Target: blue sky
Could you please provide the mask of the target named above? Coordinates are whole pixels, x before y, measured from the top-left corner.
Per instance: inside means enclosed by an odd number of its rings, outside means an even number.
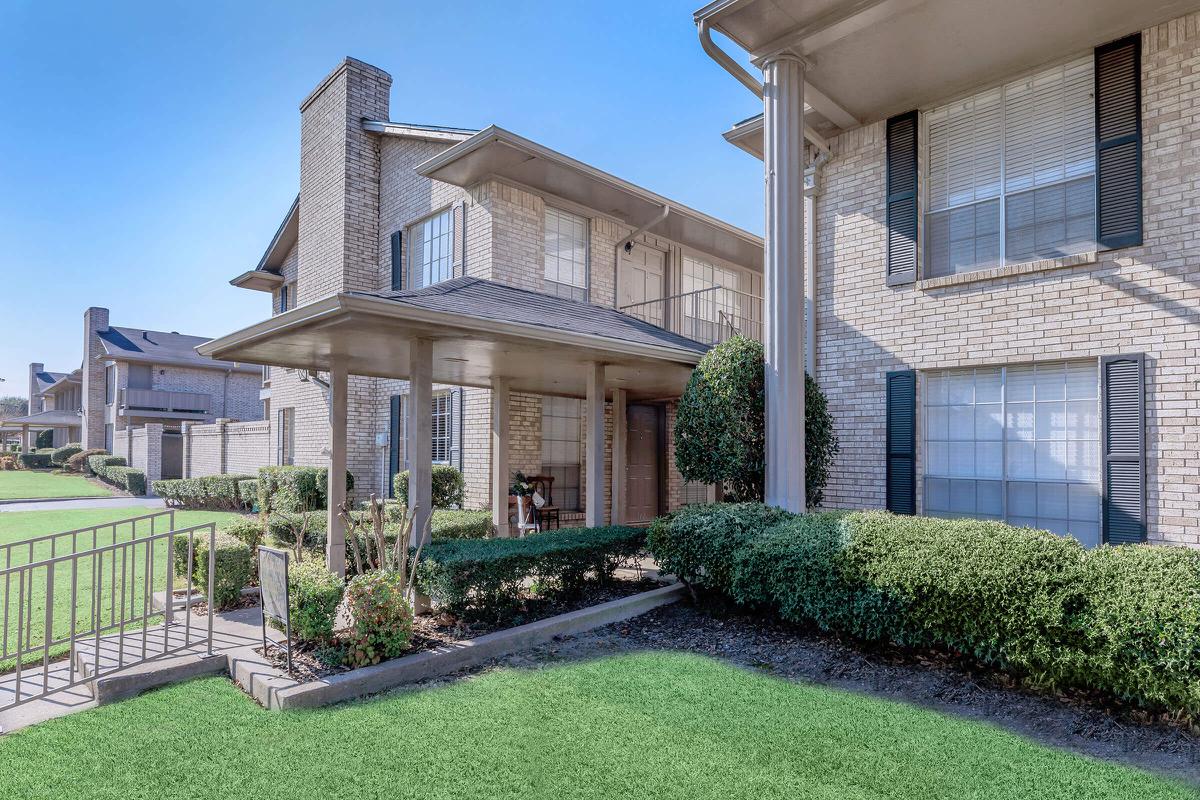
[[[702,0],[577,2],[185,3],[53,3],[0,0],[0,375],[0,394],[25,394],[27,363],[42,360],[53,371],[80,366],[83,310],[90,305],[109,307],[114,323],[217,337],[268,315],[267,296],[229,286],[227,280],[256,264],[298,188],[299,101],[346,54],[379,66],[393,75],[392,119],[480,128],[492,122],[757,233],[762,229],[761,164],[719,138],[730,123],[762,110],[757,100],[702,53],[690,15]]]

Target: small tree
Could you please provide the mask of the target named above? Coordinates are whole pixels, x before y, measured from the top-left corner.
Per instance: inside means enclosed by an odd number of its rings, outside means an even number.
[[[37,434],[35,445],[36,449],[40,449],[51,448],[53,445],[53,437],[54,431],[51,429],[46,429]]]
[[[740,501],[762,501],[764,494],[765,433],[764,347],[758,342],[745,337],[736,336],[710,349],[696,368],[678,405],[675,429],[676,465],[684,479],[708,484],[721,483]],[[830,465],[838,450],[838,442],[824,396],[816,382],[806,374],[805,411],[806,505],[813,508],[821,505]]]

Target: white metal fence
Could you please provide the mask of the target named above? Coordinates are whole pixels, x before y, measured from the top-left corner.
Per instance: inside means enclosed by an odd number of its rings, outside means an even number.
[[[763,332],[762,309],[762,298],[741,291],[715,286],[626,306],[619,309],[629,315],[708,345],[716,344],[738,334],[761,341]]]

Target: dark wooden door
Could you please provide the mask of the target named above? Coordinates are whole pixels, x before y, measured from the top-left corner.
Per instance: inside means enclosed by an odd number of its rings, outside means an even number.
[[[626,509],[624,518],[628,522],[642,522],[652,520],[659,513],[660,469],[660,447],[659,442],[660,410],[657,406],[630,404],[627,409]]]

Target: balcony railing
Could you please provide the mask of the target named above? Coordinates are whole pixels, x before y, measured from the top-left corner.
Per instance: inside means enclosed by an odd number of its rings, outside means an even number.
[[[621,307],[621,312],[708,345],[716,344],[738,334],[761,341],[763,333],[762,297],[720,286],[716,286]]]
[[[121,409],[125,412],[143,412],[209,415],[211,407],[211,398],[209,394],[159,390],[127,388],[121,391]]]

